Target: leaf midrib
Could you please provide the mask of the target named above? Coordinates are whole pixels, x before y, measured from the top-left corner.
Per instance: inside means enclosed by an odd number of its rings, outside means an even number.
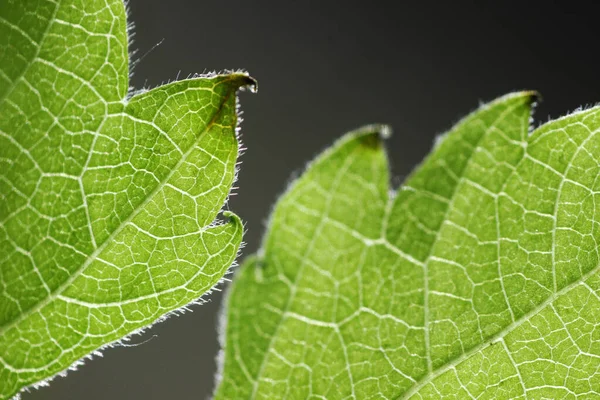
[[[81,274],[103,251],[112,241],[138,214],[164,186],[178,169],[187,159],[190,154],[196,147],[201,138],[210,130],[223,110],[224,106],[236,90],[229,87],[229,91],[220,104],[214,115],[204,129],[186,151],[177,163],[165,177],[113,232],[109,236],[106,240],[91,253],[81,265],[70,277],[55,290],[42,300],[26,311],[20,314],[16,318],[0,327],[0,336],[10,329],[55,300],[66,290],[74,280],[78,278]]]

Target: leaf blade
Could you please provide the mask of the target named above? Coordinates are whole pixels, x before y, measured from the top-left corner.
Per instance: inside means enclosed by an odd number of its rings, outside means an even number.
[[[281,229],[275,234],[269,235],[265,241],[265,258],[259,262],[272,268],[252,268],[242,267],[234,284],[231,301],[255,301],[261,305],[261,296],[267,298],[268,308],[264,309],[260,307],[256,316],[253,306],[242,309],[230,308],[231,312],[251,313],[254,320],[261,320],[267,323],[273,310],[290,308],[290,312],[299,315],[295,306],[291,306],[291,283],[297,280],[310,280],[315,272],[304,277],[294,269],[294,263],[279,259],[280,253],[269,249],[277,249],[280,241],[295,247],[288,251],[296,257],[301,253],[316,254],[312,246],[319,246],[318,239],[322,235],[315,230],[327,228],[319,223],[324,215],[332,214],[330,220],[335,222],[336,214],[343,209],[347,211],[351,206],[336,198],[333,193],[341,193],[349,187],[346,183],[356,177],[356,184],[365,184],[370,187],[369,180],[375,180],[375,187],[355,194],[366,197],[365,204],[370,204],[372,209],[377,209],[381,216],[384,212],[388,178],[385,156],[380,142],[378,128],[368,128],[351,134],[341,140],[310,166],[308,172],[285,194],[274,213],[271,224],[274,228],[301,221],[301,217],[314,214],[312,230],[299,239],[294,232]],[[264,324],[261,328],[261,335],[240,334],[237,330],[231,332],[239,338],[235,345],[243,347],[248,351],[252,351],[260,338],[263,346],[267,349],[275,343],[264,339],[262,332],[267,332]],[[231,398],[242,398],[254,396],[259,388],[252,385],[248,388],[243,385],[233,384],[226,388],[222,386],[216,397]],[[257,364],[253,359],[263,360],[260,352],[251,357],[244,357],[242,370],[250,371],[254,374],[261,374],[264,369],[275,370],[278,367],[268,367],[268,358],[264,356],[264,360]],[[355,214],[357,225],[347,230],[361,226],[366,215]],[[247,324],[247,316],[242,316],[239,325],[252,330],[253,324]],[[269,324],[270,329],[275,333],[280,328],[279,324]],[[313,261],[302,264],[302,268],[309,270]],[[371,235],[377,235],[376,229],[369,228]],[[334,178],[322,170],[333,171]],[[363,152],[367,155],[363,159],[357,155]],[[308,188],[304,188],[303,182],[309,182]],[[311,176],[318,182],[312,185]],[[253,341],[245,340],[249,336],[253,337]],[[284,276],[281,280],[276,279],[278,275]],[[350,235],[344,239],[353,240]],[[281,324],[287,330],[294,330]]]
[[[81,363],[77,360],[160,319],[163,315],[197,300],[220,280],[236,257],[243,229],[238,216],[227,214],[229,221],[221,225],[216,219],[235,179],[238,150],[237,134],[237,89],[255,82],[245,74],[214,75],[175,82],[128,98],[128,64],[125,10],[122,1],[98,2],[2,2],[0,9],[0,77],[9,83],[0,94],[0,197],[0,252],[0,398],[9,398],[27,386]]]
[[[587,396],[597,392],[597,374],[594,368],[598,345],[593,333],[597,322],[597,257],[594,191],[597,176],[598,132],[600,125],[597,108],[567,116],[528,133],[533,92],[507,95],[479,109],[454,127],[388,203],[389,220],[383,219],[386,235],[361,237],[363,254],[350,245],[332,246],[348,231],[339,224],[330,232],[327,245],[314,267],[323,273],[300,283],[273,272],[272,257],[293,258],[282,246],[272,249],[268,238],[260,255],[242,268],[234,282],[228,307],[223,378],[216,392],[217,399],[238,396],[251,398],[323,396],[327,398],[495,398]],[[311,293],[312,299],[295,309],[281,307],[278,301],[292,291]],[[267,237],[283,235],[277,217],[288,201],[289,191],[277,204]],[[290,217],[287,229],[308,232],[316,221]],[[348,310],[339,321],[326,316],[344,303]],[[311,168],[290,191],[294,192],[309,178]],[[258,373],[253,363],[257,359],[268,360]],[[344,215],[351,220],[367,202]],[[302,262],[291,260],[289,269],[298,269]],[[259,347],[266,337],[275,345]]]

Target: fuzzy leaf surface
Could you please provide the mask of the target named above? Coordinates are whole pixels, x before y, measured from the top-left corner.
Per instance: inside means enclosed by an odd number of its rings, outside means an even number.
[[[395,193],[390,191],[387,160],[376,128],[350,133],[316,159],[278,202],[273,213],[262,250],[238,271],[228,298],[222,375],[216,398],[361,399],[525,399],[571,399],[600,397],[600,285],[598,243],[600,239],[600,109],[592,108],[550,122],[528,133],[533,93],[510,94],[479,108],[437,142],[431,153]]]
[[[242,73],[178,81],[134,95],[128,94],[129,66],[125,8],[122,1],[29,0],[25,1],[0,0],[0,399],[8,399],[27,386],[37,383],[66,369],[94,351],[160,319],[165,314],[193,302],[219,281],[235,259],[242,235],[241,222],[231,213],[225,223],[215,221],[233,184],[238,153],[236,99],[237,89],[253,82]]]

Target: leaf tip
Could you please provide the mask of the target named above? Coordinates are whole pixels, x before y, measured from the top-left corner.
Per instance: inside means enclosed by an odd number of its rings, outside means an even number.
[[[531,134],[534,130],[534,113],[537,106],[543,99],[541,95],[538,91],[532,90],[524,90],[512,93],[511,93],[501,97],[497,100],[514,99],[523,107],[527,108],[529,113],[529,118],[528,125],[529,123],[528,133]]]
[[[526,99],[526,103],[528,107],[530,107],[532,113],[539,103],[543,101],[543,97],[540,92],[539,92],[535,90],[526,90],[519,92],[519,94]]]
[[[370,124],[357,129],[349,134],[359,140],[364,146],[371,148],[376,148],[380,147],[383,141],[391,137],[392,133],[392,129],[389,125],[381,124]]]
[[[534,107],[538,103],[542,101],[543,99],[541,95],[538,91],[532,90],[523,90],[519,91],[513,92],[500,97],[496,100],[491,102],[490,105],[498,101],[504,101],[511,98],[516,99],[521,99],[527,106]]]
[[[243,224],[240,218],[234,213],[230,211],[226,210],[222,212],[222,215],[229,220],[229,222],[235,225],[237,226],[235,227],[243,228]]]
[[[543,100],[541,93],[535,90],[526,90],[521,93],[529,98],[532,103],[538,102]]]
[[[258,93],[258,81],[254,78],[248,73],[244,71],[231,71],[229,76],[230,76],[232,82],[235,82],[239,89],[244,90],[248,90],[252,93]]]

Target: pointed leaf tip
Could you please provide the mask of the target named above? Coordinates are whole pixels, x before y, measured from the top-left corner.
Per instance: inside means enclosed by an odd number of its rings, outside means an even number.
[[[243,227],[243,223],[239,217],[234,213],[228,210],[222,212],[222,215],[229,220],[229,222],[239,226],[239,227]]]
[[[350,132],[349,135],[359,136],[368,135],[374,135],[378,136],[382,139],[386,139],[390,138],[392,134],[392,130],[391,126],[384,124],[370,124],[361,127]]]
[[[392,133],[392,129],[389,125],[381,124],[369,124],[348,133],[347,137],[358,141],[366,147],[371,148],[379,148],[384,140],[390,138]]]
[[[245,72],[237,72],[230,75],[231,79],[237,84],[239,89],[246,90],[246,89],[253,93],[258,93],[258,81],[247,73]]]

